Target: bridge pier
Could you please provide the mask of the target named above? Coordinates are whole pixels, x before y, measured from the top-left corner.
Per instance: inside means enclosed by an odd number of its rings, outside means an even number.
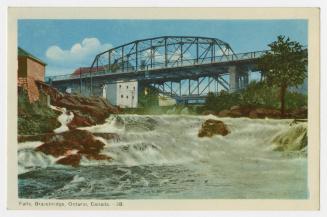
[[[233,92],[237,90],[238,86],[238,78],[236,68],[236,66],[230,66],[228,67],[229,79],[229,92]]]
[[[229,80],[229,92],[231,93],[244,88],[248,85],[249,80],[248,76],[248,72],[243,69],[241,69],[236,66],[230,66],[229,68],[228,66]]]

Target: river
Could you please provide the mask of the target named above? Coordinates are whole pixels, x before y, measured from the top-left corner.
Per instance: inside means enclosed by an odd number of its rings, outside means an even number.
[[[222,199],[304,199],[308,197],[307,168],[307,160],[306,156],[274,151],[273,139],[279,134],[286,131],[289,127],[290,120],[253,119],[243,118],[218,118],[226,123],[232,133],[225,136],[215,136],[211,138],[198,138],[197,134],[204,120],[211,118],[219,119],[213,116],[173,115],[119,115],[108,118],[105,124],[90,127],[80,128],[93,132],[114,132],[120,135],[120,140],[114,141],[107,141],[99,137],[106,145],[102,153],[112,157],[113,161],[91,161],[83,158],[79,167],[62,166],[54,163],[58,159],[33,150],[43,142],[27,142],[19,144],[18,154],[19,180],[18,185],[20,198],[90,199],[209,199],[213,198]]]

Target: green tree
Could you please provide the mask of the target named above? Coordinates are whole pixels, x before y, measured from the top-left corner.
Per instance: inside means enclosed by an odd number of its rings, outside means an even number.
[[[277,40],[268,45],[271,50],[266,52],[259,61],[258,66],[261,71],[266,83],[271,86],[275,86],[280,88],[280,104],[281,116],[284,116],[285,112],[285,97],[288,87],[293,86],[297,86],[303,83],[303,82],[306,77],[306,68],[307,62],[306,53],[302,45],[298,42],[292,41],[284,36],[278,36]]]

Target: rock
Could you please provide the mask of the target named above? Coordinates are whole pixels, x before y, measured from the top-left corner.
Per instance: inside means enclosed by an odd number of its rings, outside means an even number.
[[[153,131],[157,125],[157,121],[152,118],[148,117],[144,119],[146,120],[140,121],[142,120],[135,120],[131,119],[127,122],[125,124],[125,130],[128,131],[140,132],[143,131]]]
[[[119,141],[120,139],[119,135],[115,133],[93,133],[94,136],[101,137],[107,140],[110,140]]]
[[[67,156],[64,158],[60,159],[57,163],[76,166],[77,161],[79,164],[78,157],[74,155],[80,155],[79,157],[84,156],[89,159],[100,159],[102,160],[106,158],[99,154],[105,145],[104,143],[96,139],[93,134],[87,131],[83,130],[74,129],[74,130],[67,131],[59,134],[55,134],[49,135],[45,139],[44,137],[45,143],[35,149],[36,151],[40,151],[46,154],[56,157]],[[106,159],[112,159],[107,156]]]
[[[307,118],[308,114],[307,108],[305,105],[304,107],[298,108],[290,112],[289,116],[292,118],[296,118],[303,119]]]
[[[244,106],[241,108],[242,116],[248,117],[250,112],[251,112],[252,108],[250,107]]]
[[[307,119],[295,119],[288,125],[292,126],[295,125],[299,123],[307,122]]]
[[[240,117],[259,118],[280,118],[281,114],[279,109],[265,108],[255,108],[248,106],[242,106],[234,105],[236,106],[232,106],[229,110],[226,109],[219,112],[218,115],[220,117]],[[290,118],[305,119],[307,118],[307,107],[302,107],[286,112],[285,113],[284,117]],[[201,114],[214,114],[215,116],[215,113],[210,111],[206,111]]]
[[[104,99],[100,97],[86,97],[72,94],[64,93],[59,92],[58,90],[43,82],[37,81],[38,88],[46,94],[50,96],[52,105],[66,108],[66,110],[74,113],[74,118],[71,124],[69,124],[69,128],[72,129],[79,127],[88,126],[96,124],[103,124],[106,118],[111,114],[117,114],[121,112],[119,108],[111,105]]]
[[[248,116],[250,116],[248,117],[254,119],[258,118],[258,115],[255,110],[254,111],[250,111]]]
[[[229,117],[231,112],[228,110],[223,110],[219,112],[218,115],[218,116],[223,117]]]
[[[300,151],[306,148],[308,143],[307,136],[307,123],[305,122],[301,122],[303,123],[298,123],[289,127],[289,128],[281,132],[276,136],[273,138],[272,143],[276,146],[275,150],[280,151]]]
[[[56,163],[64,165],[70,165],[74,167],[80,166],[79,165],[81,159],[81,155],[79,154],[72,154],[74,155],[69,155],[63,158],[59,159]]]
[[[218,120],[208,119],[202,125],[200,131],[199,129],[198,137],[211,137],[214,135],[220,135],[224,136],[230,133],[227,127],[223,122]]]
[[[73,120],[69,123],[66,125],[70,128],[68,129],[74,129],[79,127],[83,127],[95,125],[97,123],[89,117],[90,116],[84,115],[78,111],[74,111],[74,116]]]
[[[231,117],[242,117],[243,115],[241,111],[239,110],[231,110],[229,114]]]
[[[275,109],[262,108],[258,108],[256,109],[255,109],[249,112],[249,117],[252,118],[267,118],[265,117],[272,118],[279,118],[280,116],[280,111]]]
[[[109,156],[103,154],[99,154],[97,155],[86,155],[86,159],[87,158],[90,160],[104,160],[108,161],[113,159]]]

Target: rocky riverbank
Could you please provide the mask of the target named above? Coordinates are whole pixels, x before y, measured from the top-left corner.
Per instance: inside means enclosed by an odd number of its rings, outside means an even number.
[[[94,133],[76,128],[99,124],[103,124],[110,114],[118,114],[122,112],[119,108],[112,106],[103,99],[99,97],[84,97],[77,95],[62,93],[48,85],[42,82],[37,82],[37,85],[42,95],[47,96],[49,100],[42,106],[49,110],[49,105],[64,109],[61,115],[63,118],[67,117],[67,121],[59,121],[64,126],[63,130],[55,131],[60,125],[58,121],[47,121],[45,116],[44,123],[49,125],[46,131],[24,135],[18,135],[18,142],[35,141],[42,141],[43,143],[34,150],[57,158],[56,163],[65,165],[78,166],[83,158],[90,160],[99,160],[110,161],[111,157],[101,153],[106,143],[115,140],[120,140],[117,134],[108,132]],[[228,117],[273,118],[280,118],[280,110],[263,108],[252,108],[237,106],[233,106],[228,110],[224,110],[217,113],[207,111],[203,113],[204,115],[213,114],[220,117]],[[277,136],[273,142],[277,146],[276,150],[286,151],[306,148],[306,131],[297,127],[291,127],[290,132]],[[198,137],[212,137],[215,135],[220,135],[225,136],[231,132],[225,123],[218,120],[208,119],[202,123],[198,133]],[[153,131],[154,120],[148,119],[140,125],[131,121],[125,125],[126,131],[142,130]],[[296,110],[287,112],[285,117],[290,118],[307,118],[307,108],[301,108]],[[55,116],[51,115],[51,120],[60,115],[57,111],[53,111]],[[182,109],[180,114],[188,114],[188,109]],[[299,141],[296,140],[299,129],[301,134]],[[289,144],[290,140],[295,141]],[[33,120],[33,115],[30,115]]]
[[[26,131],[19,131],[18,142],[35,141],[40,141],[45,142],[34,150],[58,158],[57,163],[67,165],[78,166],[82,158],[84,157],[90,160],[110,160],[110,156],[99,154],[105,145],[105,140],[109,141],[113,139],[118,140],[119,135],[111,133],[97,133],[93,134],[85,130],[80,130],[75,128],[95,125],[104,123],[106,118],[111,114],[116,114],[122,112],[119,108],[112,106],[103,99],[99,97],[84,97],[72,94],[62,93],[43,82],[37,81],[37,85],[42,96],[42,102],[36,102],[37,104],[30,104],[26,102],[19,106],[19,118],[27,115],[30,118],[26,120]],[[38,105],[39,112],[42,117],[42,122],[38,130],[34,131],[29,131],[28,123],[33,122],[35,117],[35,105]],[[58,121],[60,115],[63,118],[67,117],[68,120]],[[48,126],[44,129],[40,128],[44,125]],[[59,108],[62,108],[62,114],[60,114]],[[59,127],[63,130],[56,131]],[[51,103],[52,108],[56,110],[49,108]]]
[[[233,106],[229,109],[223,110],[219,112],[207,111],[205,111],[201,114],[206,115],[212,114],[221,117],[247,117],[255,119],[258,118],[277,118],[275,119],[281,118],[281,115],[280,110],[276,109],[268,108],[259,108],[243,107],[239,106],[235,105],[237,106]],[[307,117],[307,109],[306,107],[302,107],[297,109],[286,111],[286,112],[283,118],[298,119],[306,119]]]
[[[50,86],[43,82],[38,81],[37,84],[40,90],[50,97],[50,101],[51,105],[66,108],[67,112],[71,112],[75,115],[73,119],[68,125],[69,129],[74,129],[78,127],[91,126],[97,124],[103,124],[110,114],[115,114],[120,113],[123,111],[117,107],[110,105],[106,100],[99,97],[87,97],[59,92],[58,90]]]

